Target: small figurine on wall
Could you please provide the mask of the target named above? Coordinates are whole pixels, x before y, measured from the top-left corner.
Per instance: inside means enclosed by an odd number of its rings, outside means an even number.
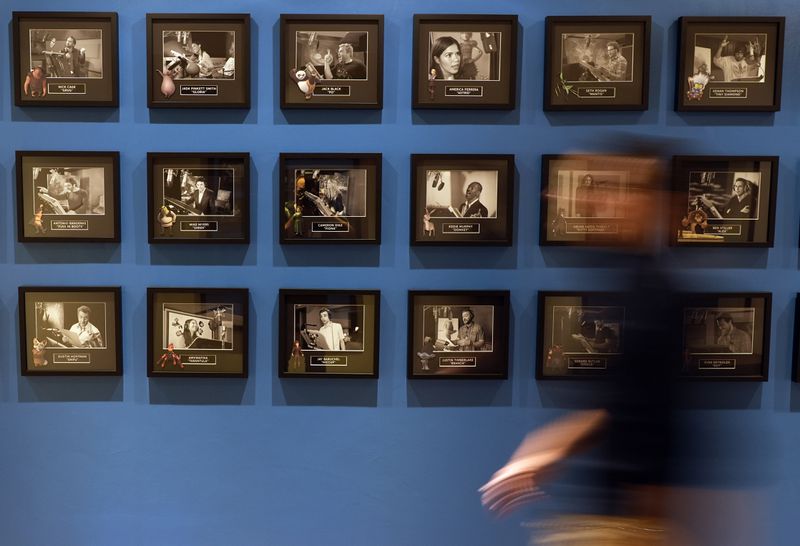
[[[292,354],[289,360],[289,365],[288,367],[289,371],[301,371],[304,369],[305,363],[304,357],[299,340],[295,340],[293,344]]]
[[[47,81],[45,72],[41,66],[36,66],[27,75],[23,86],[24,92],[26,96],[39,97],[39,96],[44,97],[47,95]]]
[[[32,351],[33,361],[34,367],[42,367],[48,365],[48,361],[45,357],[45,348],[47,344],[47,340],[41,341],[34,337],[32,340],[32,344],[33,346]]]
[[[318,80],[316,76],[312,73],[303,69],[299,70],[292,68],[289,73],[291,79],[295,81],[300,91],[304,93],[306,100],[311,99]]]
[[[166,206],[161,206],[157,215],[157,220],[161,229],[161,234],[162,236],[171,234],[174,224],[177,219],[177,215]]]
[[[173,79],[175,74],[169,69],[165,69],[165,71],[156,70],[162,77],[162,81],[161,85],[160,90],[164,98],[168,99],[175,93],[176,87]]]
[[[34,228],[36,234],[44,234],[46,231],[43,220],[43,204],[40,204],[33,218],[30,223]]]
[[[426,371],[430,371],[429,361],[435,358],[434,349],[435,349],[430,336],[425,336],[423,341],[423,345],[420,352],[416,352],[422,366],[422,370]]]
[[[181,360],[181,356],[177,353],[174,352],[174,344],[170,343],[167,348],[166,352],[162,354],[159,360],[159,364],[161,368],[164,368],[168,362],[171,362],[173,366],[178,366],[183,369],[185,367]]]

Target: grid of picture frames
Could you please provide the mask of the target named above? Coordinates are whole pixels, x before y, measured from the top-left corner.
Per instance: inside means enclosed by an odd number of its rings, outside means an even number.
[[[64,12],[13,12],[13,101],[20,107],[119,106],[118,27],[116,13]],[[412,107],[420,109],[514,109],[517,105],[518,20],[516,15],[423,14],[413,16]],[[678,111],[779,111],[785,18],[781,17],[681,17],[675,101]],[[650,16],[552,17],[546,17],[544,110],[644,110],[648,109]],[[147,14],[147,95],[149,108],[249,108],[251,89],[250,15],[249,14]],[[383,15],[285,15],[280,16],[280,108],[383,108]],[[771,156],[675,156],[669,242],[678,246],[773,246],[778,158]],[[119,242],[119,153],[19,151],[17,155],[17,227],[19,242]],[[412,245],[512,245],[515,174],[513,156],[413,155],[410,233]],[[249,243],[249,153],[148,153],[148,239],[150,243]],[[380,243],[381,154],[288,154],[280,155],[280,243]],[[25,375],[122,374],[120,287],[20,287],[21,372]],[[148,376],[247,377],[247,318],[249,299],[247,289],[149,288],[148,293]],[[408,378],[508,378],[509,292],[410,292],[409,297]],[[280,293],[279,377],[378,377],[380,294],[376,291],[286,291]],[[639,237],[626,212],[624,196],[638,190],[625,157],[547,155],[542,157],[540,245],[629,245]],[[720,293],[686,295],[682,302],[682,375],[691,379],[767,380],[771,294]],[[541,379],[604,377],[617,368],[627,343],[625,307],[614,293],[542,293],[539,297],[539,327],[536,374]],[[800,379],[795,348],[795,381]]]

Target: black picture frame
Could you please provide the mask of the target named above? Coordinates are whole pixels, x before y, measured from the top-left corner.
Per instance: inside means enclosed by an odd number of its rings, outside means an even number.
[[[280,108],[285,109],[383,109],[384,41],[384,15],[375,14],[280,14],[280,73],[277,79],[280,87]],[[329,63],[330,75],[325,73],[324,56],[319,51],[323,39],[330,42],[330,47],[333,63]],[[350,61],[338,64],[338,49],[343,44],[349,44]],[[297,58],[300,45],[308,48],[309,59],[304,66]],[[347,82],[331,85],[319,84],[325,80]],[[317,54],[311,53],[312,42],[316,42]],[[322,32],[328,32],[323,36],[318,35]]]
[[[119,104],[119,88],[118,20],[115,12],[16,12],[12,13],[13,39],[13,60],[14,74],[12,81],[15,105],[21,107],[99,107],[116,108]],[[73,50],[66,46],[69,36],[75,41]],[[28,37],[27,44],[20,41],[26,32]],[[23,55],[29,62],[22,62]]]
[[[515,157],[509,154],[411,154],[411,165],[410,245],[415,246],[511,246],[513,242],[514,199],[516,186]],[[468,204],[467,193],[477,191],[477,201]]]
[[[635,111],[648,109],[649,91],[651,16],[547,16],[546,21],[545,46],[544,111]],[[612,42],[617,45],[615,58],[610,58],[609,46]],[[602,62],[596,62],[599,54]]]
[[[680,29],[676,84],[675,110],[682,111],[774,112],[780,110],[785,24],[785,17],[681,17],[679,21]],[[719,50],[720,59],[731,59],[720,66],[713,61]],[[736,56],[739,49],[743,50],[743,58],[737,61]],[[729,44],[722,45],[727,37]]]
[[[632,156],[592,154],[544,154],[542,160],[539,246],[614,247],[640,245],[648,234],[641,224],[641,209],[649,204],[643,201],[652,197],[654,188],[647,185],[652,182],[646,174],[648,169],[658,168],[658,159]]]
[[[791,377],[793,382],[797,383],[800,382],[800,302],[800,293],[795,295],[795,310],[793,332],[794,330],[793,343],[792,372]]]
[[[685,379],[696,380],[740,381],[768,381],[771,310],[771,292],[735,293],[726,293],[696,293],[679,295],[681,303],[682,359],[680,366],[680,376]]]
[[[231,108],[250,109],[251,91],[251,72],[250,15],[245,13],[148,13],[146,17],[147,37],[147,92],[148,108]],[[198,44],[199,51],[194,51],[194,44]],[[166,80],[167,69],[170,77]]]
[[[18,290],[21,375],[26,376],[56,375],[61,376],[87,375],[116,376],[122,375],[121,288],[112,286],[104,287],[20,286]],[[67,324],[75,320],[75,324],[67,329]],[[86,324],[80,324],[85,317]]]
[[[675,246],[773,247],[779,160],[778,156],[674,156],[672,168],[672,193],[674,199],[671,211],[669,243]]]
[[[148,240],[150,244],[218,244],[223,243],[250,244],[250,153],[220,152],[150,152],[147,157],[148,173]],[[202,180],[207,188],[201,196],[198,192],[197,185]],[[162,212],[165,206],[169,212]]]
[[[17,240],[22,243],[55,242],[80,243],[120,243],[120,183],[119,152],[31,151],[16,151],[16,164]],[[68,191],[71,183],[74,191]]]
[[[281,244],[380,244],[381,226],[381,197],[382,153],[281,153],[279,160],[279,206],[277,212]],[[303,188],[298,187],[302,178]]]
[[[615,375],[619,370],[626,348],[626,323],[628,319],[625,299],[623,294],[611,292],[569,291],[539,291],[538,296],[538,326],[536,368],[535,375],[537,380],[605,379]]]
[[[147,292],[148,333],[147,350],[147,377],[183,377],[246,378],[248,374],[249,289],[243,288],[172,288],[148,287]],[[192,332],[192,321],[196,327]]]
[[[279,293],[278,374],[279,378],[379,378],[380,290],[317,290],[281,289]],[[306,322],[317,316],[322,323],[323,313],[329,320],[317,328],[307,328],[319,324]],[[325,332],[320,331],[328,324],[333,325]]]
[[[514,14],[415,14],[413,24],[412,107],[416,109],[478,109],[511,110],[516,109],[517,91],[517,54],[518,17]],[[441,68],[434,66],[433,47],[444,47],[447,43],[458,46],[459,55],[463,53],[464,44],[469,45],[470,56],[473,60],[470,67],[464,66],[463,59],[459,60],[458,72],[449,71],[446,77]],[[480,37],[480,43],[470,37],[464,38],[460,41],[453,35],[476,34]],[[464,82],[483,82],[470,85],[449,85],[444,82],[452,80]],[[469,24],[474,30],[463,30]],[[474,51],[482,52],[476,58]],[[511,54],[502,55],[505,50]]]
[[[509,364],[510,292],[501,290],[466,291],[462,290],[443,291],[427,290],[411,290],[408,295],[409,300],[408,317],[408,356],[407,379],[441,379],[504,380],[508,378]],[[460,330],[468,326],[463,318],[467,313],[471,314],[471,326],[463,332],[466,337],[460,338]],[[464,341],[466,349],[456,349]]]

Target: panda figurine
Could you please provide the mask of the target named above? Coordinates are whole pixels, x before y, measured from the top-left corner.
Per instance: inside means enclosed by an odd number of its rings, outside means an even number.
[[[298,87],[304,94],[306,100],[310,99],[313,95],[314,90],[318,80],[316,76],[303,69],[299,70],[292,68],[289,73],[290,77],[296,83]]]

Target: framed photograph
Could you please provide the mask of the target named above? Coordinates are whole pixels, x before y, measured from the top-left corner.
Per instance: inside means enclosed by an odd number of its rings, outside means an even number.
[[[785,17],[680,17],[680,37],[676,100],[676,110],[682,111],[780,111],[781,82],[783,58]]]
[[[597,292],[552,292],[540,291],[538,299],[539,319],[536,379],[560,379],[608,377],[616,371],[624,354],[625,340],[626,308],[620,294]]]
[[[280,239],[281,244],[296,243],[380,243],[380,214],[382,154],[299,154],[281,153],[280,158],[280,208],[278,212]]]
[[[375,290],[309,290],[281,289],[279,295],[279,377],[359,377],[378,378],[380,292]]]
[[[607,155],[543,155],[540,218],[540,246],[568,245],[577,246],[609,246],[635,244],[642,241],[644,233],[636,214],[642,204],[638,198],[642,185],[643,158]]]
[[[250,158],[248,153],[148,153],[148,196],[149,210],[148,239],[151,244],[168,243],[249,243],[250,229],[250,199],[249,176]]]
[[[648,109],[651,16],[576,16],[546,17],[544,110],[644,110]]]
[[[408,379],[457,378],[484,379],[508,379],[508,353],[510,300],[508,291],[409,291],[409,334]]]
[[[517,35],[518,19],[516,15],[415,14],[413,35],[413,108],[454,109],[514,109],[516,105],[517,65]]]
[[[13,12],[14,97],[16,106],[85,106],[118,107],[118,33],[117,14],[109,12]]]
[[[477,154],[443,155],[413,154],[411,158],[411,235],[410,240],[412,245],[484,245],[507,246],[512,245],[513,221],[513,205],[515,170],[513,155],[483,155]]]
[[[44,375],[122,375],[121,302],[121,291],[119,287],[24,287],[19,287],[19,297],[21,372],[25,376]]]
[[[800,294],[796,294],[796,299],[794,329],[793,356],[792,375],[792,382],[800,382],[800,333],[798,333],[800,330]]]
[[[147,60],[148,108],[196,107],[207,108],[250,108],[250,14],[227,14],[217,13],[195,14],[158,14],[148,13],[147,18]]]
[[[670,243],[680,246],[718,246],[773,247],[774,215],[777,190],[778,156],[676,156],[673,160],[673,193],[675,201],[671,216],[671,230]]]
[[[249,293],[247,289],[199,288],[148,288],[148,352],[147,377],[176,376],[213,377],[248,377],[248,317]]]
[[[683,359],[681,373],[684,377],[702,379],[741,380],[766,381],[768,376],[771,303],[771,293],[713,293],[709,294],[688,294],[684,296],[683,311]]]
[[[119,152],[66,152],[44,151],[16,151],[17,198],[17,232],[19,242],[120,242]]]
[[[383,15],[346,15],[282,14],[280,22],[281,40],[280,65],[280,86],[281,108],[320,108],[381,109],[383,102]]]

